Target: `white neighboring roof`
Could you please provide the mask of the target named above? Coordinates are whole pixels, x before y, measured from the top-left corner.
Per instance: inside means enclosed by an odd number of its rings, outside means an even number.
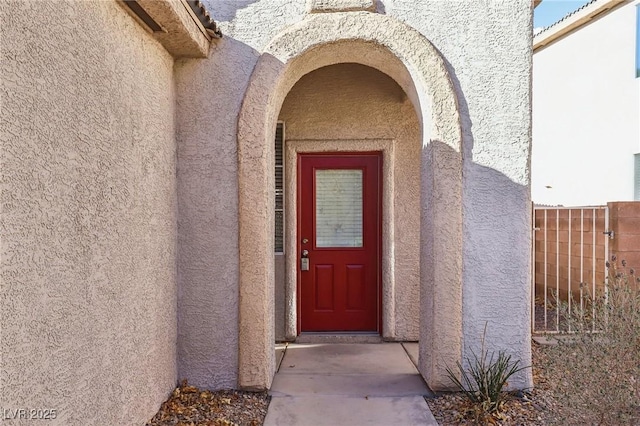
[[[631,0],[593,0],[566,16],[557,22],[545,28],[536,34],[534,34],[533,47],[534,52],[539,49],[553,42],[575,30],[589,23],[615,8],[622,5],[631,3]]]

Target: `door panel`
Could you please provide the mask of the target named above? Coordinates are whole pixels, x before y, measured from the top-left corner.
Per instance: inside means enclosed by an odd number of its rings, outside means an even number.
[[[298,261],[303,255],[309,259],[309,270],[302,270],[299,261],[298,276],[300,303],[300,331],[379,331],[380,305],[380,252],[381,184],[380,180],[381,158],[380,153],[337,153],[333,154],[300,154],[298,158],[298,214],[299,232]]]
[[[347,279],[346,278],[347,296],[347,301],[346,310],[353,311],[362,310],[366,308],[364,302],[366,299],[366,294],[365,271],[363,265],[346,265]]]
[[[315,310],[319,312],[321,311],[330,312],[334,312],[334,270],[333,265],[315,265]]]

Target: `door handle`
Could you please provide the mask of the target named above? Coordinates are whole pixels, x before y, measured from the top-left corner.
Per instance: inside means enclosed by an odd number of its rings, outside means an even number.
[[[308,271],[309,269],[309,260],[308,256],[309,254],[308,250],[303,250],[301,256],[301,271]]]

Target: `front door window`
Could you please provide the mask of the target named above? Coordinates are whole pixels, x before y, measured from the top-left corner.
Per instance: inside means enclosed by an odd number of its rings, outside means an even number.
[[[362,247],[363,243],[363,214],[363,175],[362,170],[335,169],[315,170],[315,181],[316,247]]]

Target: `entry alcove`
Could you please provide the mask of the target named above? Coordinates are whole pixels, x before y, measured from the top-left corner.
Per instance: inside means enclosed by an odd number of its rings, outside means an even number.
[[[380,197],[381,205],[380,249],[378,265],[380,281],[365,284],[378,286],[378,333],[388,340],[419,340],[420,179],[421,150],[419,121],[413,104],[402,88],[388,75],[372,67],[355,63],[338,63],[314,70],[300,78],[285,97],[278,119],[284,129],[283,155],[285,168],[284,177],[284,251],[275,255],[275,320],[277,340],[294,340],[300,331],[305,331],[301,326],[300,297],[305,293],[298,291],[298,264],[300,260],[298,228],[298,194],[313,189],[299,187],[298,170],[298,156],[303,153],[380,153],[382,160]]]

